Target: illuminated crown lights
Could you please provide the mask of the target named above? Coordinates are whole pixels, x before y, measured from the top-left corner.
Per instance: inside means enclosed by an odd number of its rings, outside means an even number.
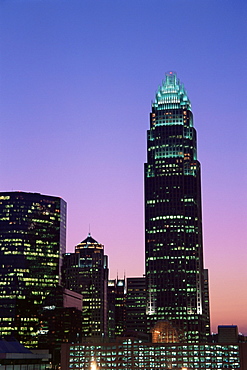
[[[177,77],[176,73],[172,72],[167,72],[165,81],[162,81],[162,85],[160,85],[156,94],[155,100],[152,105],[154,107],[160,109],[175,109],[184,108],[189,109],[191,108],[191,104],[183,85]]]

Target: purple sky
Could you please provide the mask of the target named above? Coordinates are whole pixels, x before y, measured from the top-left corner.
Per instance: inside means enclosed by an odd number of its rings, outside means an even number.
[[[168,70],[176,71],[184,85],[191,101],[198,137],[198,157],[202,166],[202,174],[205,266],[210,269],[212,331],[219,324],[238,324],[241,331],[247,334],[246,308],[247,304],[247,242],[246,118],[244,113],[246,109],[247,11],[247,0],[194,0],[113,0],[0,0],[0,120],[1,124],[0,155],[1,191],[20,190],[60,196],[68,202],[67,251],[73,251],[75,245],[86,237],[90,227],[92,236],[105,246],[105,253],[109,255],[110,277],[136,276],[144,274],[143,185],[143,164],[146,160],[146,132],[149,126],[149,111],[157,89]]]

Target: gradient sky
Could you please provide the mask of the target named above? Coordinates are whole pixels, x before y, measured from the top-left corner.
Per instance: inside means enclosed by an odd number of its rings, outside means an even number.
[[[167,71],[175,71],[184,84],[191,102],[198,136],[198,157],[202,167],[204,246],[205,266],[210,270],[210,290],[212,331],[220,324],[237,324],[242,332],[247,334],[247,250],[246,245],[247,237],[246,118],[247,4],[246,0],[148,0],[0,0],[0,191],[18,190],[60,196],[68,202],[67,251],[73,251],[75,245],[85,238],[90,228],[93,237],[105,246],[105,253],[109,255],[110,277],[141,276],[144,272],[143,179],[143,164],[146,159],[146,132],[149,127],[149,114],[156,91]]]

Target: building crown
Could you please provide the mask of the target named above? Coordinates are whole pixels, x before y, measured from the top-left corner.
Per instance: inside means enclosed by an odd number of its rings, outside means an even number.
[[[76,250],[86,248],[90,248],[103,249],[103,245],[99,243],[94,239],[92,237],[90,233],[89,232],[87,238],[80,243],[75,247]]]
[[[178,109],[183,108],[191,110],[191,104],[184,86],[177,77],[176,72],[167,72],[166,75],[165,81],[163,80],[161,85],[156,93],[155,101],[152,104],[153,107],[157,109]]]

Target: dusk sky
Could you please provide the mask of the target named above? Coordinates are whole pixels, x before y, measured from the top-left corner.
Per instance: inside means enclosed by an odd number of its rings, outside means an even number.
[[[146,132],[149,127],[149,116],[152,100],[167,71],[175,71],[184,84],[191,102],[197,134],[198,156],[202,171],[204,243],[204,262],[210,273],[211,328],[215,333],[217,325],[237,324],[241,332],[247,335],[247,177],[246,130],[247,74],[247,0],[101,0],[0,0],[0,119],[1,125],[0,148],[0,191],[20,190],[62,197],[68,203],[67,252],[74,251],[74,246],[87,237],[90,225],[91,235],[105,246],[105,252],[109,257],[110,277],[141,276],[144,272],[144,236],[143,169],[146,158]]]

